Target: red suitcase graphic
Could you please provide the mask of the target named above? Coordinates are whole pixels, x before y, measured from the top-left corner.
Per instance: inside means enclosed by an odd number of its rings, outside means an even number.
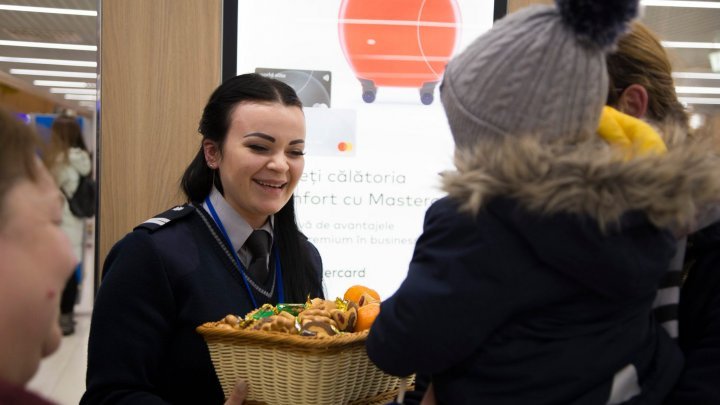
[[[446,65],[454,51],[457,35],[457,28],[460,18],[456,0],[342,0],[339,18],[339,35],[344,54],[362,85],[362,97],[365,102],[371,103],[375,100],[378,87],[412,87],[420,89],[421,103],[428,105],[433,102],[435,87],[440,81]]]

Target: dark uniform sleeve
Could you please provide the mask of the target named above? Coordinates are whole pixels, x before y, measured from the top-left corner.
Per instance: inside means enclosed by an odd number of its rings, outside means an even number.
[[[93,310],[88,350],[87,390],[81,400],[81,404],[161,404],[165,403],[161,398],[155,395],[153,382],[157,381],[163,349],[170,332],[175,312],[174,298],[160,258],[149,235],[143,231],[135,231],[116,244],[108,256],[104,268],[104,275]]]

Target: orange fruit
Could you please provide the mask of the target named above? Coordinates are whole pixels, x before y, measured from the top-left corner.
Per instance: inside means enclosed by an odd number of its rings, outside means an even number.
[[[358,332],[370,329],[370,328],[380,312],[380,302],[372,302],[358,308],[357,314],[357,318],[354,330],[356,332]]]
[[[380,301],[380,297],[378,293],[374,290],[364,286],[360,285],[354,285],[347,289],[344,295],[344,299],[353,301],[356,303],[360,304],[361,298],[364,293],[375,299],[373,301]],[[369,300],[365,299],[363,303],[367,302]]]

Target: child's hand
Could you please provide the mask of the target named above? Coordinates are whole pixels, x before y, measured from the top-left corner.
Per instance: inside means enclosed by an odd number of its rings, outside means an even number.
[[[238,380],[230,396],[226,401],[224,405],[242,405],[246,397],[247,393],[247,384],[242,380]]]

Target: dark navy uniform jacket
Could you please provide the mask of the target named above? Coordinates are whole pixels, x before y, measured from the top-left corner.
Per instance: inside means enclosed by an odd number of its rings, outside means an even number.
[[[241,276],[228,255],[221,234],[209,214],[201,208],[181,205],[139,226],[115,245],[105,261],[103,277],[93,311],[88,351],[87,390],[80,404],[152,404],[171,403],[194,404],[215,404],[224,402],[223,393],[210,359],[207,345],[195,329],[202,323],[219,320],[228,314],[243,315],[252,310],[253,306]],[[321,279],[322,266],[318,250],[307,240],[308,254]],[[307,291],[312,296],[322,296],[322,291]],[[288,271],[291,264],[284,264],[283,271]],[[277,303],[277,288],[272,302]]]

